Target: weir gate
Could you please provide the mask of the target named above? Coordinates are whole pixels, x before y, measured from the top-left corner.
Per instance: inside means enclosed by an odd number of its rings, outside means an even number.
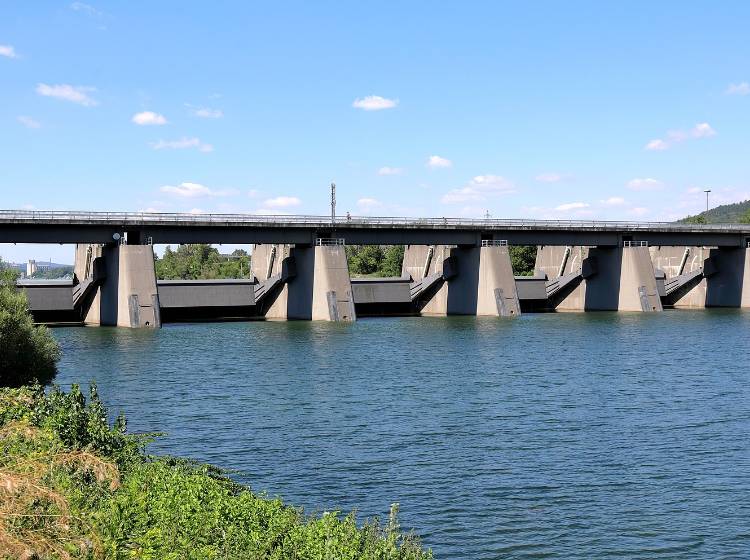
[[[17,211],[0,211],[0,243],[68,243],[76,245],[74,281],[18,282],[27,292],[32,310],[39,321],[66,321],[132,327],[159,327],[164,320],[207,318],[248,318],[353,321],[359,316],[388,314],[517,316],[527,310],[609,310],[658,312],[667,307],[750,307],[750,226],[722,224],[702,225],[668,223],[465,219],[355,218],[334,220],[317,216],[263,216],[224,214],[181,214]],[[251,280],[156,281],[153,245],[181,243],[252,244]],[[350,279],[345,252],[345,244],[405,245],[401,278]],[[537,245],[535,276],[514,278],[509,251],[511,245]]]

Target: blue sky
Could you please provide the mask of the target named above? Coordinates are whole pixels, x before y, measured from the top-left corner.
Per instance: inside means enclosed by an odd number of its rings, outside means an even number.
[[[284,213],[328,213],[328,183],[337,181],[339,211],[357,215],[480,216],[487,212],[496,217],[669,220],[702,210],[705,204],[704,189],[711,188],[711,205],[750,198],[750,43],[747,39],[750,2],[627,2],[376,2],[264,2],[44,2],[4,1],[0,7],[0,185],[3,208]],[[0,247],[4,258],[24,257],[26,248]]]

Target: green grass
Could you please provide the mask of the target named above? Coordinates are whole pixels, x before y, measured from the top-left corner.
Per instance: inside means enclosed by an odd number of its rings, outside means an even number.
[[[285,559],[418,560],[432,558],[413,535],[401,532],[397,518],[398,505],[394,504],[387,524],[372,520],[359,527],[353,514],[343,515],[337,512],[309,517],[302,510],[256,493],[232,481],[215,467],[169,457],[151,457],[144,452],[148,437],[127,434],[124,416],[109,425],[106,412],[93,387],[87,400],[76,386],[66,393],[54,388],[48,395],[39,386],[0,390],[0,558],[77,559]]]

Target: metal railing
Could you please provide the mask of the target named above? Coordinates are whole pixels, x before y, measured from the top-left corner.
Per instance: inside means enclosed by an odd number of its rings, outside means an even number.
[[[623,241],[623,247],[648,247],[648,241]]]
[[[0,210],[0,223],[25,223],[32,222],[112,224],[125,226],[162,225],[261,225],[285,227],[300,226],[330,227],[330,216],[302,215],[261,215],[247,214],[115,212],[11,210]],[[705,232],[709,231],[730,232],[750,232],[750,225],[736,224],[687,224],[672,222],[652,222],[560,220],[465,218],[433,218],[352,216],[350,220],[337,222],[338,228],[367,227],[452,228],[525,229],[571,229],[647,231],[656,229],[665,230]]]
[[[502,246],[508,246],[508,240],[482,240],[481,242],[481,246],[483,247]]]
[[[317,238],[315,244],[318,246],[345,246],[345,239],[341,238]]]

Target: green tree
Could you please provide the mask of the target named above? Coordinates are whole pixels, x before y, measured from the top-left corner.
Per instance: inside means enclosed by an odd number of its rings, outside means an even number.
[[[384,252],[384,257],[378,272],[378,276],[387,277],[400,277],[402,274],[402,266],[405,248],[403,245],[395,245],[387,248]]]
[[[738,221],[739,223],[744,224],[750,224],[750,209],[749,209],[743,213],[740,217]]]
[[[350,274],[354,276],[364,276],[373,275],[377,273],[384,259],[384,253],[382,247],[375,245],[362,245],[358,246],[347,246],[347,254]]]
[[[0,270],[0,386],[16,387],[30,383],[35,379],[42,383],[49,383],[56,373],[56,365],[60,355],[59,345],[46,327],[34,325],[29,309],[26,294],[16,288],[17,273],[13,269]]]
[[[689,216],[683,220],[682,219],[683,223],[692,224],[707,224],[708,222],[704,214],[699,214],[694,216]]]
[[[236,250],[228,257],[220,254],[217,249],[207,244],[182,244],[175,250],[168,246],[163,255],[155,264],[157,279],[209,279],[232,278],[248,278],[250,274],[250,257],[245,250]]]
[[[537,246],[509,246],[509,252],[514,275],[521,276],[530,276],[534,274],[535,265],[537,250]]]

